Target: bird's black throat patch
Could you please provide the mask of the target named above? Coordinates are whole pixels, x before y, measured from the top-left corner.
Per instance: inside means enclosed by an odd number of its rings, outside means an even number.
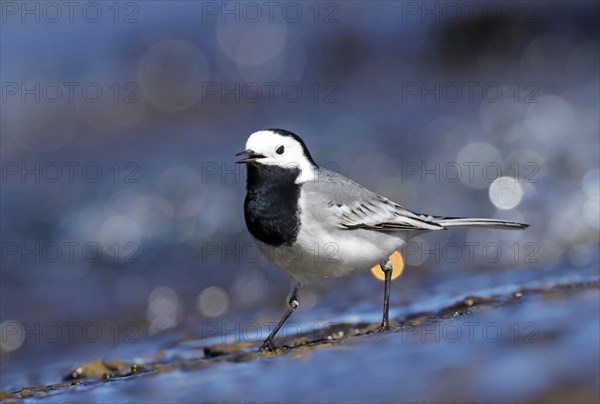
[[[244,205],[244,212],[246,224],[249,231],[256,239],[273,246],[290,245],[296,240],[300,226],[300,212],[299,201],[301,185],[294,182],[300,173],[298,168],[286,168],[256,164],[247,164],[247,193]]]

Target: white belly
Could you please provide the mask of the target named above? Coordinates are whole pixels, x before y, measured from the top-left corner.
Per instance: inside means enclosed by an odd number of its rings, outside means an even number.
[[[388,257],[394,251],[400,248],[404,241],[406,236],[405,232],[383,233],[360,229],[353,230],[333,229],[324,230],[320,224],[304,222],[300,229],[296,242],[291,246],[272,247],[258,241],[258,243],[264,255],[272,262],[288,273],[295,279],[301,282],[306,282],[319,279],[344,276],[363,271],[367,271],[372,267]]]

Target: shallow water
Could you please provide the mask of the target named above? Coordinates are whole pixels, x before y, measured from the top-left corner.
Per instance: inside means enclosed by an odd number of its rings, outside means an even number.
[[[551,270],[530,270],[472,274],[469,278],[436,276],[422,282],[421,288],[412,289],[410,298],[402,297],[401,282],[394,282],[391,317],[395,323],[391,332],[371,333],[380,318],[379,295],[366,296],[350,305],[348,301],[329,307],[325,301],[315,309],[296,312],[277,343],[284,346],[274,353],[257,354],[256,350],[267,331],[255,328],[263,319],[245,317],[245,323],[230,322],[220,331],[206,323],[145,338],[134,344],[100,344],[45,351],[19,361],[6,376],[4,400],[29,397],[33,401],[113,401],[124,398],[139,402],[256,401],[339,402],[469,401],[597,402],[599,398],[600,356],[600,307],[599,272],[597,268]],[[332,299],[343,298],[344,290],[331,291]],[[278,313],[274,309],[268,317],[275,322]],[[468,278],[471,288],[459,287]],[[370,288],[373,293],[380,283]]]

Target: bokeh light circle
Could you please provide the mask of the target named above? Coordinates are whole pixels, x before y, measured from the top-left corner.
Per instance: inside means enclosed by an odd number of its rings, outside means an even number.
[[[200,313],[207,317],[218,317],[226,313],[229,308],[229,296],[226,291],[219,287],[213,286],[205,289],[198,295],[196,307]]]
[[[217,29],[217,40],[221,48],[229,58],[239,64],[248,65],[260,65],[271,60],[282,51],[286,42],[287,32],[287,28],[284,24],[270,23],[257,23],[243,22],[238,24],[218,24]]]
[[[11,352],[16,350],[20,348],[23,344],[25,340],[25,330],[23,326],[19,321],[11,320],[7,320],[0,323],[0,351],[5,352]]]
[[[457,155],[457,162],[463,171],[463,175],[460,176],[461,181],[468,186],[473,188],[484,189],[488,187],[490,183],[494,181],[502,172],[503,161],[498,149],[489,143],[477,142],[473,142],[464,147]]]
[[[518,181],[510,177],[502,177],[497,179],[490,185],[489,192],[489,196],[492,203],[499,209],[511,209],[517,206],[521,202],[523,195],[523,189]]]

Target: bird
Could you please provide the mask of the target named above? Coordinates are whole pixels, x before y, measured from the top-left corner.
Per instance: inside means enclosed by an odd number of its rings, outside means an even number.
[[[277,350],[274,341],[276,334],[299,305],[299,290],[308,283],[322,279],[340,277],[365,271],[378,264],[384,274],[384,302],[382,323],[375,331],[390,330],[389,313],[390,286],[393,268],[389,256],[411,238],[422,233],[458,227],[486,227],[512,229],[526,229],[528,224],[494,219],[442,217],[416,213],[383,196],[371,191],[339,173],[318,166],[302,138],[292,132],[284,129],[273,128],[256,131],[249,136],[245,145],[245,150],[235,155],[244,157],[235,163],[247,165],[244,215],[246,226],[264,256],[290,276],[291,284],[287,311],[259,348],[259,352]]]

